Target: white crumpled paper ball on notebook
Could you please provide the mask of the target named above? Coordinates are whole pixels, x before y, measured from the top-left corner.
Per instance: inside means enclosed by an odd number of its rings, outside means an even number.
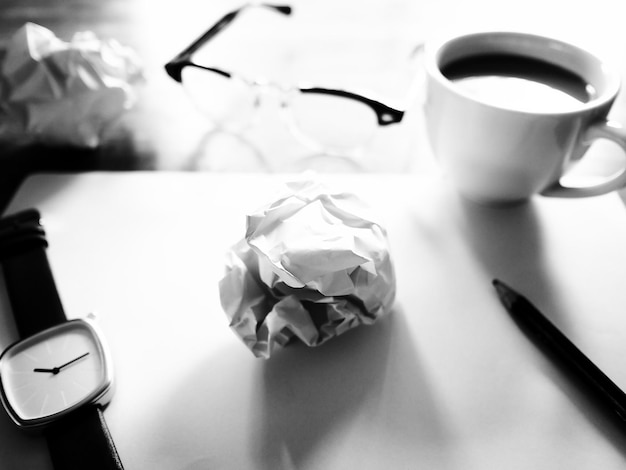
[[[129,48],[123,46],[114,40],[101,41],[91,32],[76,33],[69,43],[57,38],[52,31],[33,23],[27,23],[11,37],[6,45],[0,67],[0,141],[21,144],[36,142],[73,145],[83,147],[95,147],[100,143],[101,133],[108,124],[132,105],[134,98],[132,84],[141,79],[142,74],[137,55]]]
[[[355,194],[331,192],[321,184],[308,180],[289,183],[284,194],[248,216],[246,237],[232,247],[228,255],[225,274],[219,285],[222,305],[230,321],[230,326],[256,357],[267,358],[295,337],[309,346],[316,346],[357,326],[372,323],[391,308],[395,295],[396,283],[386,233],[370,209]]]

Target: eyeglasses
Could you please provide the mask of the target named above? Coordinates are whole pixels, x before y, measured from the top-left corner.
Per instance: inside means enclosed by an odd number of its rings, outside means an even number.
[[[345,151],[355,149],[365,144],[372,137],[379,126],[387,126],[401,122],[405,112],[393,108],[375,99],[345,90],[311,86],[299,86],[286,89],[269,84],[280,92],[280,105],[287,116],[287,124],[294,134],[302,140],[326,151]],[[224,29],[244,10],[253,6],[266,8],[284,15],[291,15],[291,6],[266,4],[248,4],[227,14],[207,31],[165,65],[166,72],[173,79],[182,84],[194,103],[217,127],[233,132],[239,132],[249,125],[256,109],[260,106],[263,93],[268,85],[219,68],[200,65],[193,62],[192,57],[195,52]]]

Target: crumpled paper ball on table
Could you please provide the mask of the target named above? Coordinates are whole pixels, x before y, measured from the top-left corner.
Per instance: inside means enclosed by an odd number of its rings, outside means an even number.
[[[219,285],[222,305],[230,321],[230,326],[256,357],[267,358],[295,337],[309,346],[316,346],[361,324],[370,325],[391,308],[396,290],[395,276],[385,230],[367,205],[356,196],[348,193],[332,192],[319,183],[304,180],[287,184],[286,192],[247,217],[246,237],[234,245],[227,255],[225,274]]]
[[[132,85],[141,79],[142,73],[137,56],[131,49],[121,45],[115,40],[101,41],[91,32],[76,33],[69,43],[57,38],[52,31],[33,23],[27,23],[11,37],[6,45],[0,67],[0,141],[18,144],[41,143],[63,144],[92,148],[99,145],[102,132],[107,125],[133,104],[134,96]]]

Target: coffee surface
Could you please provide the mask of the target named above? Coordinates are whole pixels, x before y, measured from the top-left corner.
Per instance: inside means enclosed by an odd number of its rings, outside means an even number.
[[[524,111],[537,112],[556,112],[574,110],[595,97],[595,91],[592,86],[575,73],[554,64],[544,61],[522,56],[496,54],[467,57],[447,64],[441,70],[444,76],[475,98],[493,105]]]

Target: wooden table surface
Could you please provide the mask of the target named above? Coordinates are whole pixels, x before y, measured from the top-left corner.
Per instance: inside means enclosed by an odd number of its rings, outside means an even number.
[[[265,76],[281,83],[340,81],[355,90],[370,89],[408,112],[403,124],[380,134],[367,151],[361,168],[340,168],[349,171],[405,173],[431,172],[434,164],[423,132],[419,87],[411,88],[417,75],[408,58],[410,51],[418,44],[438,34],[479,29],[517,29],[559,37],[587,48],[616,65],[626,80],[626,38],[622,0],[527,0],[521,3],[492,0],[294,0],[294,16],[286,19],[265,14],[245,16],[213,44],[204,57],[209,62],[253,76]],[[45,172],[78,172],[94,170],[155,170],[274,173],[300,170],[312,162],[309,151],[292,138],[281,121],[276,103],[270,101],[263,111],[262,125],[239,137],[212,132],[211,126],[196,111],[179,85],[167,77],[162,66],[221,16],[242,4],[233,0],[1,0],[0,5],[0,42],[5,41],[28,20],[49,28],[65,41],[78,31],[91,30],[103,39],[113,38],[135,49],[144,65],[145,82],[136,88],[138,101],[135,107],[110,126],[100,147],[90,150],[59,146],[33,145],[19,148],[9,145],[0,148],[0,212],[6,208],[11,197],[28,174]],[[626,122],[626,96],[621,92],[610,117]],[[606,444],[616,461],[622,463],[624,450],[613,433]],[[598,157],[610,162],[620,157],[611,146],[595,149]],[[476,228],[476,241],[485,233],[483,225]]]
[[[205,50],[201,60],[238,71],[252,77],[265,77],[282,84],[305,81],[317,84],[342,83],[355,90],[369,89],[395,106],[409,110],[403,124],[385,129],[367,150],[361,167],[340,167],[338,171],[390,172],[424,171],[431,168],[432,161],[422,128],[419,87],[411,88],[418,74],[407,58],[414,46],[440,33],[481,29],[518,29],[545,34],[572,41],[601,55],[626,73],[626,34],[618,0],[599,0],[592,3],[575,0],[530,0],[523,2],[440,0],[366,0],[317,1],[293,0],[294,14],[288,18],[266,12],[247,12]],[[114,38],[136,50],[144,65],[145,82],[135,88],[139,98],[137,105],[109,127],[99,148],[93,150],[35,145],[17,148],[5,145],[0,154],[0,208],[5,207],[8,199],[26,174],[39,172],[98,170],[170,170],[294,172],[312,165],[310,151],[292,138],[281,121],[277,104],[269,101],[262,111],[261,124],[240,137],[212,132],[211,126],[195,109],[179,85],[166,76],[163,65],[225,13],[242,5],[235,0],[184,0],[155,2],[148,0],[3,0],[0,4],[0,42],[7,40],[24,22],[31,21],[50,29],[63,40],[69,40],[75,32],[89,30],[104,40]],[[622,93],[611,114],[618,119],[626,117],[626,101]],[[616,153],[611,147],[602,154]]]

